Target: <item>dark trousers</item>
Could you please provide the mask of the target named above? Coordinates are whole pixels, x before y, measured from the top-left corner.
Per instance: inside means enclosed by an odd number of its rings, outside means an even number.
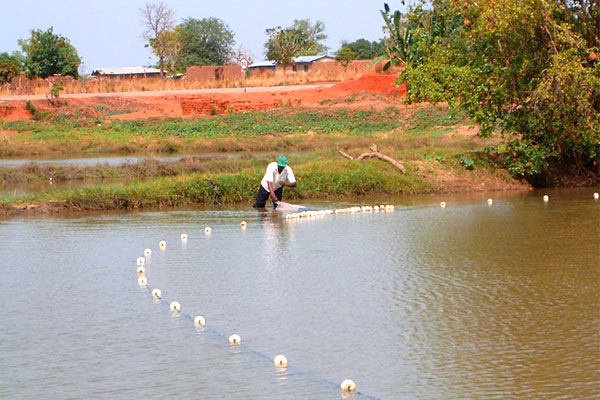
[[[270,192],[266,190],[260,185],[257,195],[257,199],[253,206],[255,208],[264,208],[267,201],[270,197]],[[283,192],[283,187],[281,187],[273,192],[275,193],[275,194],[278,200],[281,201]],[[274,208],[276,208],[276,204],[274,204]]]

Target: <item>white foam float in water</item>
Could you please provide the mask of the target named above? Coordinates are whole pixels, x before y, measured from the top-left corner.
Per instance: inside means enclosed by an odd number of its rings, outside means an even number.
[[[246,228],[247,224],[246,221],[241,221],[240,224],[241,228]]]
[[[441,202],[440,205],[441,208],[445,208],[446,207],[446,203],[445,202]]]
[[[169,307],[172,312],[179,312],[181,308],[180,302],[174,301],[170,303]]]
[[[205,324],[206,322],[204,317],[199,315],[194,318],[194,325],[199,326],[205,326]]]
[[[146,248],[144,251],[144,256],[146,257],[150,257],[152,252],[150,248]]]
[[[136,261],[136,263],[139,267],[139,265],[144,265],[145,263],[145,258],[143,257],[138,257]]]
[[[163,240],[159,242],[159,247],[161,250],[165,250],[166,248],[166,241]]]
[[[599,192],[598,194],[597,192],[593,194],[593,198],[596,200],[598,200],[600,197]]]
[[[375,205],[373,208],[374,213],[375,212],[379,212],[380,210],[379,206]]]
[[[145,275],[146,271],[145,267],[142,265],[141,265],[137,267],[137,273],[140,275]]]
[[[493,198],[492,200],[491,198],[487,200],[487,204],[490,205],[494,204],[493,203]]]
[[[287,358],[283,355],[278,355],[274,357],[273,361],[274,365],[278,367],[282,367],[282,368],[287,366],[288,362]]]
[[[160,289],[156,288],[152,290],[152,296],[157,299],[160,299],[162,297],[162,293]]]
[[[212,230],[210,227],[206,227],[204,231],[207,235],[211,234]]]
[[[181,234],[181,241],[185,241],[184,242],[188,240],[188,235],[186,233],[182,233],[184,234]]]
[[[340,385],[341,390],[345,392],[352,392],[356,390],[356,385],[354,381],[350,379],[345,379]]]
[[[141,287],[145,287],[147,284],[147,278],[144,276],[140,276],[138,279],[138,283]]]
[[[233,345],[237,345],[241,344],[241,337],[237,334],[232,334],[228,339],[230,344]]]
[[[550,201],[549,200],[549,196],[548,195],[544,195],[543,197],[543,201],[546,202]]]

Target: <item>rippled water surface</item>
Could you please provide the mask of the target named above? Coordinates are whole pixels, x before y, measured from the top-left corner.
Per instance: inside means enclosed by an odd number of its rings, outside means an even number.
[[[481,198],[449,203],[445,209],[438,208],[438,197],[416,205],[409,199],[396,199],[395,213],[340,215],[292,223],[273,213],[262,214],[246,209],[81,215],[68,218],[16,218],[0,222],[0,318],[0,399],[129,398],[340,399],[339,383],[346,377],[356,381],[359,392],[353,398],[410,399],[501,398],[505,399],[592,398],[600,397],[600,201],[594,201],[589,190],[552,191],[550,203],[544,204],[539,193],[497,199],[490,208]],[[182,314],[171,315],[166,302],[152,300],[149,289],[138,287],[135,260],[147,246],[154,250],[146,265],[149,288],[162,288],[163,300],[181,302]],[[283,371],[272,367],[271,357],[285,353],[291,366]],[[226,336],[235,332],[242,336],[242,347],[229,347]],[[195,328],[187,316],[205,315],[207,328]],[[161,239],[168,241],[165,252],[157,248]],[[184,231],[190,236],[185,245],[178,238]],[[203,233],[205,225],[213,227],[210,237]],[[246,230],[239,229],[240,220],[249,222]]]

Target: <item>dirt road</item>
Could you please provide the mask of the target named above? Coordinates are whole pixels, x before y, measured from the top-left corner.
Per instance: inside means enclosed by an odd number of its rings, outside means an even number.
[[[297,85],[286,86],[264,87],[232,88],[203,89],[187,90],[152,91],[128,92],[92,93],[61,94],[59,98],[87,98],[110,97],[133,97],[158,96],[183,95],[222,94],[255,93],[274,92],[272,93],[305,90],[313,90],[321,88],[328,88],[334,86],[334,82],[325,84],[319,84]],[[22,101],[45,100],[47,95],[6,95],[0,97],[0,101]]]

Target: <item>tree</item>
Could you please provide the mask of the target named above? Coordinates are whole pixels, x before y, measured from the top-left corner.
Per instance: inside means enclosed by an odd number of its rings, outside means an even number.
[[[231,60],[233,52],[234,38],[234,34],[231,30],[222,20],[215,18],[207,18],[199,20],[192,18],[183,20],[183,24],[176,26],[183,44],[180,64],[184,67],[195,65],[221,65],[228,64]]]
[[[356,60],[368,59],[372,59],[386,54],[385,44],[384,44],[383,40],[371,42],[365,39],[359,39],[353,42],[343,42],[341,48],[336,53],[336,58],[341,59],[345,57],[352,57],[351,60],[358,59]]]
[[[23,57],[19,52],[15,52],[11,55],[5,52],[0,54],[0,83],[9,83],[13,77],[20,75],[23,71]]]
[[[236,64],[239,64],[242,58],[243,59],[244,58],[248,60],[249,64],[253,64],[254,58],[251,52],[246,48],[240,45],[237,50],[233,52],[232,57]]]
[[[571,169],[596,181],[600,181],[600,65],[596,55],[600,45],[596,25],[587,23],[598,15],[591,5],[595,1],[531,0],[487,0],[459,2],[452,0],[433,0],[430,9],[412,9],[404,18],[421,21],[419,29],[427,30],[427,35],[418,35],[415,44],[421,53],[418,63],[408,63],[400,78],[407,81],[409,101],[449,101],[451,106],[463,109],[481,128],[481,135],[485,137],[498,129],[510,137],[505,160],[507,167],[514,175],[527,178],[534,182],[548,182],[551,172],[559,168]]]
[[[162,53],[163,61],[163,66],[165,70],[172,74],[185,70],[181,67],[181,62],[182,52],[184,44],[181,38],[180,32],[177,27],[173,30],[163,31],[155,43],[156,48],[160,48]]]
[[[323,33],[325,29],[323,22],[317,20],[313,26],[308,18],[303,20],[295,20],[291,27],[285,28],[278,27],[267,29],[266,32],[269,38],[265,45],[266,55],[267,59],[275,61],[278,64],[285,66],[292,65],[294,57],[309,55],[317,55],[325,53],[328,49],[321,42],[327,38],[327,35]]]
[[[57,74],[78,77],[78,68],[81,63],[81,59],[78,55],[77,51],[67,38],[53,32],[52,27],[45,31],[37,30],[31,30],[31,37],[26,40],[22,39],[18,41],[25,55],[24,66],[29,77],[38,77],[45,78],[49,76]]]
[[[351,47],[346,45],[342,45],[342,47],[335,53],[335,57],[337,61],[341,62],[344,66],[345,67],[353,60],[357,59],[357,54]]]
[[[168,53],[173,53],[173,48],[169,48],[174,44],[178,46],[179,44],[173,40],[174,36],[169,32],[173,30],[174,26],[174,12],[162,2],[156,3],[146,3],[145,7],[140,9],[143,24],[145,29],[141,36],[148,42],[146,46],[151,46],[155,55],[159,58],[159,66],[161,79],[164,73],[165,60]]]

